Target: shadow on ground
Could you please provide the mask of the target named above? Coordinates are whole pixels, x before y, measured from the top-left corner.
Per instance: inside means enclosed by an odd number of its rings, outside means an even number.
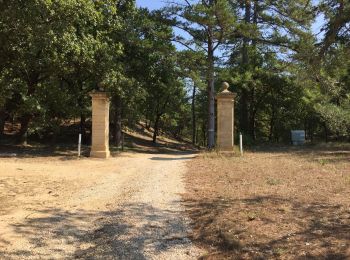
[[[28,241],[29,246],[25,248],[19,247],[15,250],[4,250],[10,243],[0,236],[0,259],[15,259],[29,257],[40,258],[48,258],[52,257],[65,258],[92,259],[147,259],[147,253],[155,256],[166,252],[174,247],[188,244],[185,233],[186,229],[181,218],[178,217],[178,212],[166,211],[155,208],[146,204],[126,204],[120,210],[108,211],[91,211],[77,210],[73,212],[63,211],[57,208],[52,208],[39,211],[33,211],[31,215],[22,222],[13,224],[12,227],[15,233]],[[77,248],[70,253],[65,246]]]
[[[73,160],[78,159],[78,154],[77,147],[68,144],[66,145],[48,146],[37,144],[33,145],[24,146],[20,145],[0,145],[0,158],[15,158],[19,159],[26,158],[49,157],[59,157],[62,161],[69,160]],[[90,149],[88,146],[82,146],[81,155],[84,156],[88,156]]]
[[[227,199],[220,197],[213,199],[185,199],[186,209],[192,220],[193,233],[192,238],[196,243],[207,248],[218,248],[208,259],[280,259],[280,257],[288,259],[350,259],[350,209],[344,206],[319,203],[303,204],[290,198],[284,198],[271,196],[253,197],[246,199]],[[267,208],[271,209],[270,215],[259,215],[259,211]]]
[[[78,159],[77,145],[71,144],[63,144],[52,146],[48,146],[40,144],[35,144],[26,146],[18,145],[0,144],[0,158],[20,158],[53,157],[59,157],[60,160],[74,160]],[[125,144],[124,151],[129,152],[153,154],[170,154],[189,153],[198,151],[198,149],[190,144],[186,143],[167,142],[163,142],[155,144],[150,140],[148,140],[141,138],[125,134]],[[111,144],[110,148],[112,156],[119,156],[122,151],[120,147],[116,147]],[[84,157],[89,157],[90,151],[90,146],[82,145],[81,155]]]
[[[159,161],[174,161],[178,160],[180,161],[189,160],[193,159],[193,156],[189,157],[175,157],[171,158],[161,157],[154,157],[150,158],[150,160]]]
[[[145,139],[126,134],[125,135],[125,150],[127,151],[139,153],[157,154],[161,153],[168,154],[176,154],[180,152],[191,152],[199,150],[192,145],[188,143],[183,143],[171,141],[162,141],[155,144],[150,140]],[[115,146],[113,150],[116,150]]]
[[[266,145],[253,147],[255,148],[250,151],[257,153],[270,153],[274,157],[281,157],[286,156],[295,155],[313,162],[318,162],[322,164],[333,164],[345,162],[350,162],[350,143],[331,143],[329,144],[314,144],[316,145],[309,144],[302,146],[278,146],[280,145],[270,146]]]

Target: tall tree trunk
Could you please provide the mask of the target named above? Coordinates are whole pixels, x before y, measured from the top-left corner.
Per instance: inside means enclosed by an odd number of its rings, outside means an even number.
[[[256,138],[255,130],[256,126],[256,113],[257,111],[255,110],[250,113],[250,135],[251,137],[255,142]]]
[[[309,137],[312,144],[314,139],[314,134],[312,128],[309,127],[308,132],[309,130]]]
[[[272,141],[273,133],[275,122],[275,109],[273,105],[272,107],[272,111],[270,120],[269,135],[269,139],[270,143]]]
[[[249,104],[249,90],[243,87],[240,101],[241,105],[241,116],[240,121],[241,129],[243,133],[249,133],[249,114],[248,110]],[[246,71],[249,69],[249,53],[248,55],[249,40],[247,37],[243,37],[242,59],[243,70]],[[251,4],[250,0],[245,0],[245,24],[249,24],[251,20]]]
[[[27,143],[27,133],[29,126],[29,124],[32,118],[32,115],[27,113],[20,117],[19,121],[20,123],[20,129],[18,133],[17,142],[21,144]]]
[[[249,126],[248,103],[248,93],[247,89],[242,89],[242,91],[240,99],[240,105],[241,109],[240,118],[240,122],[239,120],[241,131],[244,133],[248,133]]]
[[[255,88],[256,87],[252,86],[251,93],[250,101],[249,118],[249,133],[251,137],[255,142],[256,138],[255,131],[256,123],[256,116],[258,108],[258,105],[256,101],[255,103]]]
[[[200,137],[200,129],[201,128],[197,127],[196,132],[196,143],[199,144],[200,142],[199,143]]]
[[[88,139],[86,131],[86,116],[84,113],[84,99],[81,93],[83,93],[83,83],[80,81],[79,80],[77,84],[79,85],[80,93],[79,92],[77,101],[80,111],[80,117],[79,128],[79,132],[82,136],[82,144],[88,144]]]
[[[20,122],[20,129],[18,133],[17,142],[21,144],[26,143],[27,141],[27,134],[30,122],[33,119],[33,115],[30,110],[21,116],[19,120]],[[40,75],[36,74],[34,76],[33,74],[31,78],[32,79],[27,82],[27,91],[26,96],[29,97],[33,95],[35,93],[36,87],[39,81],[39,76]]]
[[[203,122],[202,128],[203,140],[203,146],[207,146],[207,123]]]
[[[122,101],[120,96],[118,94],[114,99],[114,106],[115,110],[114,119],[114,134],[113,136],[114,140],[113,140],[115,145],[118,147],[120,147],[122,138]]]
[[[242,59],[243,67],[244,65],[245,69],[248,69],[249,61],[248,49],[249,45],[249,38],[244,36],[243,41]],[[251,20],[251,4],[250,0],[245,0],[245,16],[244,20],[246,24],[250,24]]]
[[[326,123],[324,123],[323,126],[324,128],[325,140],[327,143],[329,138],[328,137],[328,129]]]
[[[196,114],[195,107],[196,91],[196,85],[193,85],[192,100],[192,144],[196,145]]]
[[[208,96],[209,100],[208,105],[208,148],[210,149],[214,148],[215,144],[215,98],[214,77],[214,52],[212,38],[212,29],[209,25],[208,50],[208,87],[207,85],[208,92]]]
[[[84,113],[82,112],[80,115],[80,119],[79,128],[80,132],[82,135],[82,142],[83,144],[87,144],[87,140],[86,127],[86,117]]]
[[[157,103],[156,116],[154,123],[153,144],[154,143],[156,143],[157,139],[157,137],[159,134],[160,121],[161,117],[165,112],[167,110],[165,110],[168,104],[169,104],[170,96],[171,95],[168,95],[165,100],[165,101],[162,106],[159,102]]]
[[[254,108],[255,101],[255,85],[253,85],[251,91],[251,101],[250,99],[251,105],[251,112],[250,110],[251,115],[250,120],[251,120],[250,125],[250,130],[251,136],[254,141],[256,140],[256,117],[258,110],[258,106],[260,106],[260,102],[256,102],[259,103],[255,105],[256,107]],[[249,17],[249,22],[251,22],[257,27],[258,22],[258,18],[259,6],[258,0],[254,0],[254,5],[252,19]],[[251,45],[252,50],[256,51],[257,47],[257,42],[254,38]],[[250,62],[255,66],[257,65],[256,55],[253,55],[253,57]],[[250,3],[248,5],[249,11],[249,16],[250,16],[251,5],[250,0],[245,0]],[[246,19],[248,22],[248,17]],[[273,124],[275,123],[273,120]],[[273,117],[275,114],[274,112]]]
[[[155,119],[154,126],[154,130],[153,135],[152,142],[155,143],[157,142],[157,138],[159,130],[159,121],[160,123],[161,114],[157,114],[157,115]]]
[[[0,110],[0,139],[1,139],[4,133],[5,123],[6,118],[6,114],[5,110]]]
[[[258,22],[258,17],[260,9],[259,5],[258,0],[254,0],[254,7],[253,20],[253,24],[257,26]],[[253,41],[252,39],[252,44],[254,47],[255,50],[257,42],[255,38]]]

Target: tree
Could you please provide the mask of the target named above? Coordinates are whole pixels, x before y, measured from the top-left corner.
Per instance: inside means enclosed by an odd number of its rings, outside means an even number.
[[[20,114],[19,119],[21,126],[18,139],[23,140],[32,119],[39,116],[43,107],[38,103],[38,90],[57,76],[73,88],[77,85],[81,88],[86,74],[85,70],[92,69],[92,64],[99,60],[96,56],[101,46],[99,37],[93,25],[100,24],[101,14],[97,7],[102,3],[98,1],[93,2],[76,0],[68,1],[57,1],[53,2],[44,0],[31,1],[5,1],[2,11],[1,22],[3,29],[1,36],[4,46],[3,58],[5,65],[12,77],[22,82],[22,88],[15,91],[16,95],[12,96],[19,105]],[[74,80],[69,75],[74,74],[79,75],[80,79]],[[96,71],[99,66],[95,66]]]
[[[348,133],[349,123],[349,101],[347,96],[348,88],[347,78],[349,74],[348,66],[349,51],[348,51],[350,35],[348,30],[349,22],[350,6],[347,1],[329,0],[323,0],[318,5],[318,16],[322,14],[325,20],[325,24],[322,29],[324,33],[324,37],[320,42],[315,45],[316,54],[312,55],[308,54],[309,60],[303,65],[304,70],[300,71],[299,75],[303,75],[303,82],[310,81],[305,98],[309,105],[309,113],[312,115],[309,124],[314,125],[314,130],[318,124],[322,126],[326,141],[328,141],[332,134],[335,134],[338,139]]]
[[[197,141],[197,120],[196,97],[198,91],[203,91],[204,87],[205,76],[203,72],[205,71],[206,62],[205,58],[205,54],[201,52],[195,52],[191,50],[185,50],[178,53],[179,66],[180,66],[182,73],[182,77],[185,78],[185,83],[187,86],[191,86],[192,90],[191,101],[192,127],[192,144],[196,145]]]
[[[144,120],[148,129],[154,128],[153,137],[154,143],[162,130],[177,138],[192,139],[192,143],[213,147],[215,134],[214,95],[220,84],[213,76],[231,82],[231,90],[237,92],[236,127],[245,133],[246,141],[288,141],[290,128],[305,128],[309,136],[321,136],[344,138],[349,134],[349,61],[348,2],[339,0],[324,0],[316,5],[307,0],[286,1],[280,0],[200,0],[171,2],[165,10],[151,12],[146,9],[136,7],[134,0],[97,0],[93,1],[73,0],[65,1],[33,0],[23,1],[0,1],[2,7],[0,19],[0,136],[3,131],[6,119],[20,123],[19,140],[27,133],[56,141],[64,126],[71,125],[79,117],[80,127],[74,127],[74,134],[79,130],[88,142],[89,115],[91,110],[88,92],[102,86],[111,94],[111,127],[114,144],[120,146],[123,124],[133,128],[136,123]],[[325,37],[319,43],[311,31],[312,21],[320,14],[324,15],[326,22],[324,27]],[[186,50],[176,51],[174,44],[185,46]]]
[[[153,133],[153,141],[155,144],[159,133],[160,122],[162,117],[165,113],[170,112],[178,105],[183,95],[183,86],[179,80],[179,72],[176,63],[176,54],[175,47],[171,44],[172,30],[170,26],[163,22],[161,14],[158,11],[152,14],[150,22],[152,25],[146,35],[145,33],[145,38],[150,45],[148,48],[150,47],[147,57],[144,57],[143,66],[147,68],[143,74],[144,87],[146,91],[145,103],[144,104],[146,117],[153,123],[154,132]]]
[[[319,5],[319,9],[321,13],[323,13],[327,21],[326,25],[323,27],[323,31],[325,31],[325,35],[323,40],[321,46],[319,53],[321,57],[325,54],[328,49],[336,42],[349,42],[350,33],[348,27],[350,23],[350,4],[348,1],[340,0],[322,0]]]
[[[88,92],[97,87],[98,83],[103,81],[111,70],[118,70],[116,63],[116,57],[122,53],[122,44],[114,38],[112,34],[120,29],[120,23],[117,11],[117,5],[121,1],[84,1],[80,0],[62,1],[31,0],[29,1],[6,1],[2,14],[1,23],[3,30],[0,38],[5,45],[2,59],[12,78],[17,78],[22,84],[20,89],[15,90],[14,102],[18,104],[19,119],[21,126],[19,133],[19,139],[23,140],[31,121],[37,118],[46,128],[52,123],[53,128],[64,117],[72,118],[77,116],[81,118],[80,130],[85,140],[85,120],[87,116]],[[68,101],[60,104],[64,107],[70,106],[72,113],[63,115],[60,111],[55,111],[53,106],[46,106],[49,100],[39,99],[44,90],[48,96],[56,91],[56,87],[67,95],[59,101]],[[54,117],[47,117],[50,113],[62,116]],[[52,110],[48,114],[45,108]],[[55,84],[50,89],[49,84]],[[46,122],[42,121],[46,117]]]
[[[236,19],[227,0],[203,0],[201,1],[196,1],[193,3],[186,1],[175,3],[167,9],[169,19],[172,19],[172,25],[184,31],[188,34],[189,38],[187,39],[179,35],[172,40],[179,43],[194,51],[198,50],[206,54],[206,73],[208,100],[208,148],[213,148],[215,144],[215,90],[214,85],[215,53],[219,48],[220,46],[227,42],[230,35],[234,33]]]
[[[350,54],[349,50],[346,46],[340,45],[338,47],[328,52],[325,57],[321,72],[322,82],[318,83],[316,91],[317,95],[314,95],[314,107],[316,112],[317,112],[327,128],[331,133],[335,133],[338,139],[342,136],[346,136],[349,135],[350,125],[350,114],[349,79],[350,65],[349,60]]]
[[[256,118],[258,107],[260,103],[257,96],[260,91],[258,82],[260,76],[264,75],[261,71],[266,63],[268,64],[272,58],[275,65],[272,69],[276,75],[288,70],[287,66],[298,61],[302,55],[308,52],[314,41],[310,30],[313,17],[313,7],[310,1],[299,0],[297,1],[260,1],[244,0],[239,5],[234,1],[230,1],[233,9],[237,9],[243,23],[238,27],[238,32],[232,36],[229,43],[233,46],[229,63],[241,76],[238,92],[238,107],[237,111],[240,116],[239,125],[241,131],[250,136],[252,140],[256,140]]]

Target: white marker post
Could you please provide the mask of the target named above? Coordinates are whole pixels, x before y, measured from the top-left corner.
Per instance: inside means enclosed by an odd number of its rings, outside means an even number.
[[[243,137],[241,132],[240,134],[240,148],[241,156],[243,156]]]
[[[78,147],[78,157],[82,156],[81,155],[81,143],[82,135],[80,132],[79,136]]]

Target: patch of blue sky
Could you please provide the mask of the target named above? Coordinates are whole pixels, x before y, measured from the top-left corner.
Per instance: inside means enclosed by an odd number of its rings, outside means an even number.
[[[159,9],[165,6],[167,4],[163,1],[159,0],[137,0],[136,3],[137,6],[140,7],[147,8],[151,10],[154,10]]]
[[[313,32],[316,36],[318,40],[319,40],[323,39],[325,32],[322,30],[325,24],[325,18],[323,14],[321,14],[317,16],[312,26],[312,30]]]

